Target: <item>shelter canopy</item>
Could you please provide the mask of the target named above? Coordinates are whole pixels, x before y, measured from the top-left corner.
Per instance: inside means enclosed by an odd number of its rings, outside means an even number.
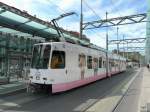
[[[52,24],[49,22],[44,21],[34,16],[30,15],[26,12],[7,5],[1,2],[0,3],[0,31],[3,32],[12,33],[23,36],[29,36],[33,37],[36,36],[44,38],[48,40],[58,40],[58,36],[57,32],[54,28]],[[79,38],[72,35],[68,32],[63,30],[64,36],[66,40],[69,40],[78,41],[83,44],[88,45],[89,43],[87,41],[79,39]]]

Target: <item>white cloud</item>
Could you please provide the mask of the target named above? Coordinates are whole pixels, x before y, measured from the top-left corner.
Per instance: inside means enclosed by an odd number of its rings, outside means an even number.
[[[60,0],[58,4],[58,6],[64,10],[72,9],[76,6],[78,6],[80,1],[78,0]]]
[[[91,40],[91,43],[94,43],[95,45],[102,47],[102,48],[106,48],[106,33],[105,32],[95,32],[93,29],[92,31],[88,31],[88,35],[87,36]],[[93,34],[93,33],[95,33]],[[93,32],[94,31],[94,32]]]
[[[65,28],[63,29],[65,29],[69,31],[70,30],[74,31],[78,31],[79,33],[79,22],[73,22],[66,24],[68,23],[64,22],[58,26]]]
[[[2,2],[7,4],[11,6],[13,6],[22,10],[30,11],[32,9],[31,5],[32,7],[33,1],[34,0],[0,0]],[[29,4],[30,4],[30,5],[29,6]]]
[[[49,0],[35,0],[38,1],[40,3],[44,5],[45,3],[46,5],[50,3]],[[30,1],[31,1],[32,0],[30,0]]]

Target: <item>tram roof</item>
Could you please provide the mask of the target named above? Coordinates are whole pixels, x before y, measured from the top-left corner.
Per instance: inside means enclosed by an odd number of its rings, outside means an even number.
[[[23,36],[29,36],[34,37],[36,36],[44,38],[50,40],[57,39],[59,37],[57,33],[57,32],[54,27],[51,23],[40,19],[35,16],[33,16],[24,11],[22,11],[18,9],[7,5],[1,2],[0,3],[0,31],[2,32],[4,31],[8,33],[11,33]],[[71,40],[78,41],[82,44],[84,45],[88,45],[89,43],[87,41],[79,39],[80,38],[73,36],[75,35],[70,34],[69,32],[62,29],[63,30],[65,39]]]

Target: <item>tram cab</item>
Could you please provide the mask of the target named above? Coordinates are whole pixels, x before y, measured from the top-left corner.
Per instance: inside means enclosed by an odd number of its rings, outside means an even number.
[[[65,54],[65,50],[64,46],[66,45],[59,44],[58,43],[56,47],[56,45],[52,43],[43,43],[39,44],[35,44],[33,50],[33,55],[31,67],[30,72],[30,79],[31,83],[44,84],[54,84],[58,81],[60,82],[64,82],[66,80],[64,76],[66,74],[65,67],[65,58],[66,60]],[[56,77],[58,78],[55,78]]]

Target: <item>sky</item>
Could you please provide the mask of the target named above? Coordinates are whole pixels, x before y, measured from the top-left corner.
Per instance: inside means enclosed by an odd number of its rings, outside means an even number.
[[[28,13],[46,21],[49,21],[55,18],[64,13],[69,12],[75,12],[78,14],[68,17],[64,18],[58,22],[60,26],[67,30],[79,31],[80,11],[80,0],[0,0],[2,2],[17,8],[28,12]],[[108,18],[111,18],[124,16],[136,14],[145,13],[147,12],[147,1],[145,0],[83,0],[83,22],[88,22],[97,20],[104,19],[106,11],[108,12]],[[125,38],[142,38],[146,36],[146,24],[144,23],[139,23],[141,24],[136,24],[121,26],[119,26],[119,39],[123,39],[123,34]],[[90,38],[91,42],[95,44],[104,48],[105,48],[106,44],[106,28],[98,28],[100,29],[85,30],[83,33],[87,35],[88,38]],[[112,28],[108,28],[109,40],[116,39],[117,35],[117,28],[115,27],[110,27]],[[111,45],[109,46],[112,48],[117,46]],[[130,46],[135,46],[135,45],[136,44],[132,45]],[[136,45],[136,46],[140,46],[141,45]]]

